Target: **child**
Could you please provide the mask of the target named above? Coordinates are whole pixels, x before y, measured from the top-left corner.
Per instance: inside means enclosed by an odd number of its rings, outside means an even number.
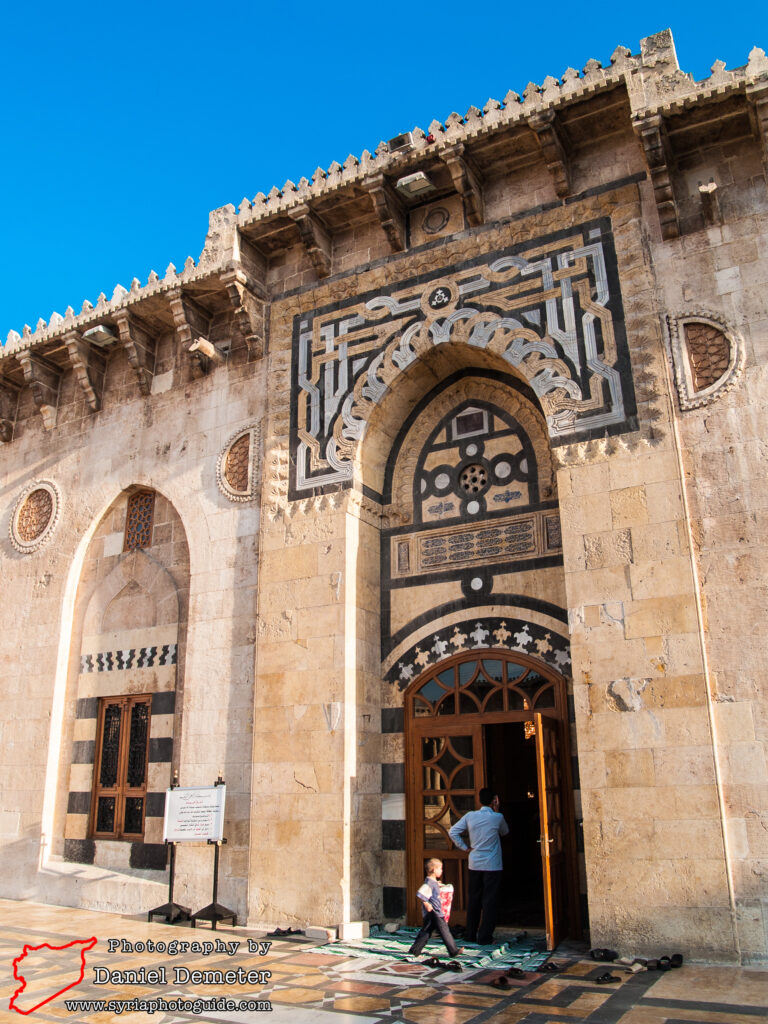
[[[424,883],[416,893],[422,904],[423,924],[408,954],[416,956],[420,954],[433,932],[437,930],[446,946],[451,957],[455,957],[463,952],[463,948],[458,948],[442,912],[439,880],[442,876],[443,870],[442,860],[431,858],[426,865],[426,877]]]

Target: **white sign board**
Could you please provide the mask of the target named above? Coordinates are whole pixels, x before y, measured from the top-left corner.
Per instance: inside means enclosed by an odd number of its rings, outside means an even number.
[[[164,839],[169,842],[204,842],[208,840],[217,841],[223,839],[223,828],[226,785],[215,786],[170,788],[166,790],[164,825]]]

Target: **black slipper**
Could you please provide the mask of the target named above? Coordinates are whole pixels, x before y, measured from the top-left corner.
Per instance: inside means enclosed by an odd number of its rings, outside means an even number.
[[[647,971],[653,971],[658,969],[659,965],[659,961],[656,959],[649,959],[646,963],[646,967]]]
[[[499,977],[492,980],[491,983],[492,987],[503,989],[508,989],[510,986],[507,977],[503,975]]]
[[[269,937],[283,937],[288,935],[291,933],[290,929],[285,930],[281,928],[277,928],[273,931],[266,934]]]
[[[459,973],[463,971],[462,966],[455,960],[451,960],[444,965],[445,969],[455,972]]]
[[[598,949],[594,949],[590,951],[590,955],[593,960],[603,962],[614,962],[618,957],[618,953],[612,950],[604,948],[600,948]]]
[[[671,962],[669,956],[661,956],[658,961],[658,970],[663,971],[667,971],[671,969]]]
[[[527,978],[527,973],[521,969],[516,967],[510,967],[506,972],[506,977],[519,978]]]
[[[678,953],[675,954],[670,957],[670,964],[671,968],[678,968],[682,967],[683,961],[683,955]]]
[[[556,973],[562,970],[562,967],[552,962],[548,962],[536,969],[537,972]]]
[[[621,980],[617,977],[613,976],[609,973],[605,973],[596,979],[597,984],[606,984],[619,982]]]
[[[436,968],[442,968],[443,965],[439,959],[435,956],[431,956],[424,962],[425,966]]]

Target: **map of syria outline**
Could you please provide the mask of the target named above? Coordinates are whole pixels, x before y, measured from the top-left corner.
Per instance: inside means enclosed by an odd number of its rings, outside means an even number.
[[[33,945],[25,944],[20,954],[13,961],[13,975],[15,980],[21,983],[10,999],[9,1008],[23,1015],[29,1015],[58,996],[80,984],[84,978],[86,966],[86,952],[96,945],[97,937],[75,940],[59,945],[44,943]],[[50,957],[42,951],[57,954],[71,949],[79,951],[79,960],[70,965],[64,962],[62,966],[64,975],[51,964]],[[41,954],[38,958],[32,954]]]

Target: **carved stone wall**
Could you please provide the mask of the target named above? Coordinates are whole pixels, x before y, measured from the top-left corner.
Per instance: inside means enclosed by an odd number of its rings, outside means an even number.
[[[168,702],[175,676],[176,709],[157,713],[159,750],[171,736],[182,784],[210,784],[222,770],[228,791],[219,897],[256,925],[340,924],[400,915],[402,909],[403,685],[456,650],[519,650],[571,677],[591,944],[748,961],[768,956],[768,801],[764,617],[768,562],[765,487],[768,213],[765,54],[756,47],[735,72],[718,63],[701,83],[679,68],[669,32],[642,41],[639,55],[619,47],[605,69],[597,61],[412,133],[401,148],[380,147],[213,213],[201,258],[10,335],[0,354],[0,555],[5,603],[0,648],[3,873],[0,892],[133,913],[165,900],[162,884],[115,850],[105,873],[81,846],[77,864],[61,858],[65,843],[84,843],[88,763],[72,756],[93,737],[92,701],[118,680]],[[210,901],[210,851],[187,848],[177,858],[177,899],[197,907]],[[168,508],[130,536],[147,556],[125,552],[122,496],[134,487],[166,496]],[[153,600],[146,559],[159,561],[178,594],[178,637],[161,632],[174,619]],[[435,192],[411,201],[397,185],[413,173],[425,175]],[[91,597],[109,580],[111,589],[88,631],[83,623]],[[151,793],[160,794],[171,762],[160,759]]]

